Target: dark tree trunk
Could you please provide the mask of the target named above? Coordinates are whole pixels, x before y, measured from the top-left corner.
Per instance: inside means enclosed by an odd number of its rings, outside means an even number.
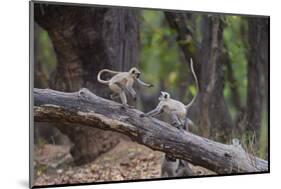
[[[56,54],[58,62],[56,71],[52,75],[52,79],[50,83],[50,88],[65,91],[74,91],[78,90],[82,87],[86,87],[97,94],[104,97],[109,97],[109,91],[107,87],[97,82],[97,74],[101,69],[106,68],[117,70],[128,70],[129,68],[138,64],[138,15],[137,11],[119,8],[72,7],[74,6],[46,5],[35,3],[35,21],[42,27],[46,29],[52,41]],[[72,128],[61,125],[57,127],[69,137],[74,144],[74,148],[72,149],[72,153],[77,164],[88,162],[92,160],[101,153],[109,149],[117,143],[120,136],[112,132],[105,132],[98,129],[87,128],[78,126]]]
[[[248,20],[249,33],[248,37],[249,42],[248,65],[248,82],[247,95],[246,124],[246,132],[248,136],[247,138],[251,138],[254,137],[254,147],[256,151],[258,144],[258,140],[260,135],[261,121],[263,106],[263,95],[267,101],[267,97],[268,89],[267,91],[268,73],[268,45],[268,19],[264,18],[254,18],[250,17]],[[265,87],[262,86],[264,82]],[[262,79],[264,75],[264,80]],[[267,68],[264,70],[262,69]]]
[[[199,110],[199,128],[204,136],[213,138],[217,140],[225,142],[228,141],[231,136],[232,131],[233,127],[233,123],[226,103],[223,95],[224,81],[224,76],[222,59],[223,39],[223,23],[220,17],[216,16],[209,17],[207,16],[203,16],[202,30],[203,34],[203,39],[200,50],[198,54],[198,58],[201,63],[200,81]]]
[[[192,35],[192,31],[188,26],[188,19],[190,16],[185,14],[169,12],[165,12],[165,16],[170,26],[178,32],[178,42],[187,62],[189,62],[192,57],[195,64],[194,67],[198,77],[200,90],[198,99],[189,113],[189,116],[198,123],[200,132],[204,136],[213,138],[224,142],[228,140],[232,132],[233,127],[233,123],[229,113],[229,111],[223,95],[224,81],[224,76],[222,60],[223,38],[223,24],[220,17],[214,16],[210,17],[206,16],[202,16],[202,33],[203,39],[199,49],[196,39]]]
[[[49,80],[48,75],[44,69],[44,58],[42,58],[44,53],[44,49],[47,45],[42,43],[42,41],[40,40],[42,36],[43,30],[39,25],[35,23],[34,26],[34,87],[37,88],[49,88],[48,81]],[[66,143],[60,132],[59,132],[57,128],[53,127],[52,123],[46,123],[42,124],[38,127],[34,127],[34,141],[37,145],[42,140],[48,143],[53,144],[66,144]]]
[[[193,29],[189,26],[193,21],[195,19],[192,19],[192,14],[187,13],[165,12],[165,17],[170,27],[176,31],[177,33],[177,42],[180,48],[182,57],[182,63],[184,63],[181,67],[179,74],[178,84],[179,88],[179,98],[180,100],[184,100],[185,92],[186,94],[186,89],[190,83],[194,84],[193,77],[189,69],[189,64],[192,57],[193,61],[197,63],[196,56],[196,47],[197,47],[196,43],[197,43],[193,36],[193,32],[192,34]],[[198,67],[195,63],[195,68],[197,74],[199,72]]]
[[[188,26],[188,19],[190,16],[189,14],[170,12],[165,12],[165,17],[169,24],[171,28],[172,28],[177,31],[178,35],[177,37],[177,41],[180,47],[187,62],[189,62],[190,58],[196,58],[194,57],[195,51],[195,44],[194,46],[195,40],[193,39],[193,35],[191,30]]]

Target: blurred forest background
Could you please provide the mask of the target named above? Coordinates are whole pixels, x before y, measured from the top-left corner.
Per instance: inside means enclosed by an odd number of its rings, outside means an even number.
[[[173,98],[186,104],[197,92],[189,67],[189,59],[193,58],[195,70],[198,76],[200,87],[199,96],[189,114],[196,126],[191,128],[191,132],[220,142],[230,144],[233,138],[238,138],[247,152],[268,160],[268,113],[269,51],[269,18],[263,17],[213,14],[192,12],[152,10],[147,9],[71,6],[67,6],[35,3],[34,10],[35,25],[34,30],[34,88],[49,88],[61,91],[76,91],[85,86],[99,96],[109,98],[110,92],[107,87],[98,83],[96,79],[98,71],[104,68],[122,71],[127,71],[134,66],[139,67],[142,73],[141,78],[148,83],[153,83],[155,87],[149,89],[139,88],[137,108],[145,112],[152,110],[158,103],[159,90],[168,91]],[[132,142],[125,136],[114,132],[78,126],[68,127],[60,124],[40,123],[35,123],[35,164],[35,185],[85,182],[155,178],[159,177],[161,152],[155,152],[141,145]],[[210,171],[194,167],[198,174],[212,174]],[[167,119],[161,115],[159,119]]]

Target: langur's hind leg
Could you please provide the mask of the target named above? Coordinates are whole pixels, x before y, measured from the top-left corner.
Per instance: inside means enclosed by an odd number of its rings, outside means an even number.
[[[189,118],[186,117],[183,125],[183,129],[187,131],[189,130]]]
[[[119,94],[121,101],[124,106],[128,106],[127,101],[126,95],[124,91],[121,91]]]
[[[182,127],[182,124],[177,115],[176,112],[171,112],[171,116],[172,122],[171,124],[179,129]]]
[[[120,108],[124,109],[129,107],[130,108],[132,107],[127,104],[127,100],[126,95],[123,89],[116,84],[110,84],[109,86],[112,91],[116,93],[116,95],[119,95],[122,105],[122,107]]]
[[[186,116],[183,129],[187,131],[189,131],[189,126],[194,126],[194,123],[191,121],[193,120],[191,120],[187,117]]]
[[[177,176],[181,177],[186,176],[193,176],[193,172],[189,165],[187,161],[181,160],[179,160],[179,165],[177,171],[176,169],[177,175]]]
[[[127,104],[127,99],[124,91],[119,94],[122,102],[122,108],[121,106],[122,109],[129,108],[134,108],[134,107]]]
[[[119,95],[120,98],[123,106],[127,106],[127,99],[125,93],[118,85],[113,83],[114,84],[110,84],[109,86],[112,91]]]

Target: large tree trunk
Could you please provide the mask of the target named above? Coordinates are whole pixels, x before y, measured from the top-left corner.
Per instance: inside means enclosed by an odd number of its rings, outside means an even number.
[[[35,3],[35,21],[48,32],[56,53],[58,63],[56,71],[52,75],[52,79],[50,83],[50,88],[65,91],[76,91],[82,87],[86,87],[97,94],[104,97],[109,97],[109,91],[107,87],[98,83],[96,79],[98,71],[104,68],[116,70],[128,70],[129,68],[138,64],[138,13],[134,10],[119,8],[105,8],[59,5],[44,5],[40,3]],[[97,129],[81,127],[77,125],[74,127],[68,127],[61,124],[56,126],[74,142],[74,146],[71,152],[77,164],[88,162],[92,160],[101,153],[109,149],[117,143],[120,136],[110,132],[105,132]]]
[[[246,124],[246,132],[248,136],[247,138],[251,138],[254,137],[254,147],[257,151],[259,135],[260,137],[261,120],[263,108],[263,103],[264,99],[267,99],[268,87],[267,89],[268,75],[268,41],[269,43],[268,34],[268,28],[269,20],[265,18],[254,18],[250,17],[248,20],[249,33],[248,37],[249,43],[248,64],[248,82],[247,95]],[[264,102],[267,104],[267,101]]]
[[[172,28],[177,31],[178,36],[177,37],[177,41],[180,47],[187,62],[191,61],[190,60],[190,58],[195,58],[194,55],[196,50],[195,47],[195,41],[192,34],[191,30],[188,25],[188,19],[192,15],[184,13],[169,12],[165,12],[165,17],[169,24],[171,28]]]
[[[201,46],[199,49],[196,41],[192,35],[191,29],[189,28],[187,23],[189,15],[181,13],[166,12],[165,15],[167,20],[172,28],[176,30],[178,34],[178,43],[188,63],[192,57],[195,63],[195,72],[197,73],[200,87],[198,102],[195,102],[194,106],[189,113],[191,118],[198,123],[200,132],[206,137],[211,137],[220,141],[226,142],[231,135],[233,127],[233,123],[229,113],[229,111],[223,95],[224,81],[224,77],[222,60],[223,38],[223,24],[220,17],[216,16],[208,17],[210,16],[202,16],[202,32],[203,38]]]
[[[198,63],[197,62],[196,55],[196,39],[194,39],[193,32],[192,32],[194,28],[191,28],[189,25],[194,19],[190,13],[180,13],[165,11],[165,17],[170,27],[173,29],[177,32],[177,42],[180,48],[181,52],[180,51],[181,62],[183,63],[180,70],[178,74],[179,99],[183,100],[185,95],[186,95],[186,89],[190,83],[194,84],[193,77],[189,68],[190,59],[192,58],[194,62]],[[198,66],[196,63],[195,66],[196,73],[198,73]]]
[[[121,104],[99,97],[92,93],[87,89],[83,89],[78,92],[72,93],[66,93],[55,91],[48,89],[34,89],[34,115],[35,121],[42,122],[60,122],[65,124],[65,127],[71,127],[70,123],[80,124],[84,127],[93,127],[108,130],[113,130],[127,135],[137,142],[145,145],[153,149],[162,151],[176,158],[182,159],[192,163],[192,164],[202,166],[220,174],[233,173],[268,172],[268,165],[267,161],[262,160],[246,153],[240,145],[227,145],[194,135],[188,132],[180,130],[166,123],[151,117],[139,117],[143,113],[138,110],[128,108],[124,109]]]
[[[200,87],[201,85],[199,96],[199,128],[205,137],[210,137],[220,141],[227,142],[231,136],[231,134],[233,127],[233,123],[229,113],[229,111],[223,95],[224,81],[224,76],[222,59],[223,39],[223,22],[219,16],[203,16],[202,30],[203,34],[203,39],[199,53],[200,56],[198,57],[201,66],[200,79]]]

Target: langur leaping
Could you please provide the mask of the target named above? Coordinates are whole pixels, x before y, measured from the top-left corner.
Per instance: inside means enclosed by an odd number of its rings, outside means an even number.
[[[124,106],[129,107],[127,103],[127,98],[125,92],[125,90],[129,92],[132,96],[135,101],[136,97],[136,93],[134,89],[133,88],[134,81],[136,81],[140,84],[147,87],[152,87],[153,85],[152,84],[148,84],[140,80],[139,76],[140,78],[141,73],[137,68],[133,67],[127,72],[121,72],[113,71],[108,69],[104,69],[99,72],[97,78],[97,80],[101,83],[109,86],[109,87],[115,94],[111,96],[112,99],[116,98],[116,94],[120,97],[121,101]],[[103,80],[102,81],[101,76],[103,72],[108,72],[114,74],[115,74],[111,79],[107,80]]]

